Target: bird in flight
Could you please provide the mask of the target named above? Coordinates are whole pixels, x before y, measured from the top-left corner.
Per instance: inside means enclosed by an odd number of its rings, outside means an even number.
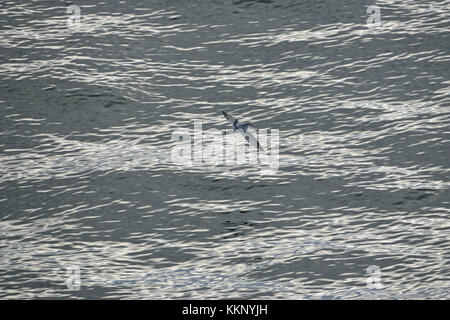
[[[247,122],[240,122],[235,118],[223,111],[222,112],[224,116],[232,125],[232,132],[230,133],[234,133],[237,131],[242,134],[248,143],[256,147],[257,151],[261,150],[264,151],[264,150],[257,139],[248,131],[248,128],[253,126],[251,123]],[[228,132],[223,133],[227,135]]]

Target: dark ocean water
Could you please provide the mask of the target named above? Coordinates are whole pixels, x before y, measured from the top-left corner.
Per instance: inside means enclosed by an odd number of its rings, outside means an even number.
[[[195,299],[254,298],[283,299],[448,299],[450,286],[450,180],[450,18],[450,1],[337,1],[263,0],[123,1],[90,2],[92,1],[1,1],[0,12],[0,298],[40,299],[45,298]],[[279,129],[279,169],[263,173],[256,164],[182,167],[171,160],[172,134],[177,130],[193,131],[194,119],[202,120],[204,129],[228,130],[222,109],[240,119],[250,121],[259,129]],[[380,26],[368,25],[368,6],[380,7]],[[80,7],[80,20],[68,20],[77,11],[66,11],[71,4]]]

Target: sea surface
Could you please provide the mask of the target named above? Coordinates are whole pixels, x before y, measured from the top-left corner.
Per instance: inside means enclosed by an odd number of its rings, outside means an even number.
[[[0,3],[0,299],[432,299],[450,299],[450,1],[398,1],[244,0],[25,1],[17,0]],[[251,130],[279,130],[279,166],[274,170],[263,170],[260,163],[179,165],[173,161],[173,151],[180,141],[173,140],[174,131],[194,132],[194,121],[201,121],[204,130],[226,130],[231,128],[221,111],[254,125]]]

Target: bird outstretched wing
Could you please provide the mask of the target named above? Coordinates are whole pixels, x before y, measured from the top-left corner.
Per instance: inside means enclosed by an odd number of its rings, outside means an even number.
[[[244,137],[249,144],[254,146],[257,150],[257,151],[264,150],[257,139],[247,130],[249,126],[253,126],[248,122],[240,123],[238,120],[227,113],[223,111],[222,112],[224,116],[233,126],[233,128],[236,128]],[[234,129],[233,129],[229,131],[234,133]],[[229,134],[226,132],[224,132],[224,134]]]
[[[224,116],[228,121],[229,122],[233,125],[235,123],[236,119],[227,113],[223,111],[222,112]]]
[[[258,140],[247,130],[245,131],[241,129],[239,129],[239,131],[244,137],[249,144],[254,146],[257,150],[258,151],[262,150],[263,152],[264,150]]]

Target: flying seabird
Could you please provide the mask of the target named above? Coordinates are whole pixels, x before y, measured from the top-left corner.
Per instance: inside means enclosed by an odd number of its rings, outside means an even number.
[[[248,128],[253,126],[251,123],[247,122],[240,122],[236,119],[230,115],[223,111],[222,112],[224,116],[232,125],[232,130],[231,134],[237,131],[242,134],[248,143],[254,145],[257,149],[259,153],[259,150],[264,150],[257,139],[248,131]],[[227,135],[227,132],[223,133]]]

